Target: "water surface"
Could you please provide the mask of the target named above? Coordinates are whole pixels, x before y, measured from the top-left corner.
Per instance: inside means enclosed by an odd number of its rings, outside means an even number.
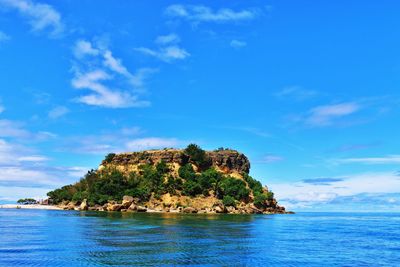
[[[69,211],[0,209],[0,266],[143,266],[162,265],[185,266],[189,265],[210,266],[400,266],[400,214],[380,213],[302,213],[291,215],[213,215],[125,213],[79,212]]]

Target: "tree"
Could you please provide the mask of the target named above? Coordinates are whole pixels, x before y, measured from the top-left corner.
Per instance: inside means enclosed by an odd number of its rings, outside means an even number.
[[[195,144],[189,144],[185,150],[184,151],[185,154],[189,156],[190,160],[197,166],[202,169],[206,169],[209,165],[209,160],[206,154],[206,152],[197,145]]]
[[[196,180],[197,177],[196,174],[193,169],[192,165],[189,163],[180,167],[178,171],[178,174],[182,179],[187,180]]]
[[[190,196],[195,196],[202,193],[202,189],[200,184],[198,182],[191,180],[187,181],[183,184],[183,194]]]
[[[32,198],[27,198],[23,199],[20,199],[16,202],[19,204],[27,205],[30,204],[35,204],[38,202],[34,199]]]
[[[222,196],[226,196],[227,195],[232,197],[237,200],[247,200],[250,192],[246,187],[246,185],[244,181],[243,180],[230,177],[225,177],[221,182],[220,190],[222,191]]]
[[[263,192],[263,188],[261,182],[260,182],[256,180],[246,173],[243,173],[242,175],[244,179],[247,183],[248,185],[252,190],[254,194],[258,193],[262,193]]]
[[[114,153],[110,153],[107,155],[106,156],[104,160],[106,163],[111,163],[114,158],[116,154]]]
[[[226,195],[228,196],[224,196],[222,201],[225,207],[226,206],[230,206],[234,207],[236,206],[236,202],[234,198],[232,196]]]

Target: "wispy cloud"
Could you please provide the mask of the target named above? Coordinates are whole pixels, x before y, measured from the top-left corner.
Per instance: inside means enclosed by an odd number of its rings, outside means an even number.
[[[5,111],[5,107],[1,105],[0,106],[0,114],[4,112]]]
[[[275,93],[275,96],[281,99],[287,99],[291,100],[300,101],[306,100],[314,97],[318,95],[317,91],[305,89],[300,86],[288,86],[279,91]]]
[[[27,137],[31,135],[30,132],[25,129],[24,128],[22,123],[3,119],[4,120],[0,120],[0,137],[10,137],[23,138]]]
[[[11,37],[2,31],[0,31],[0,44],[4,42],[6,42],[10,40],[11,38]]]
[[[157,70],[148,68],[144,68],[138,69],[136,73],[132,74],[124,64],[121,59],[117,58],[113,55],[112,51],[102,46],[96,47],[90,42],[85,40],[78,40],[75,45],[73,50],[75,58],[77,61],[73,69],[75,76],[72,81],[72,87],[79,89],[86,89],[92,91],[92,93],[77,98],[77,101],[89,105],[99,106],[111,108],[143,107],[151,105],[148,101],[139,100],[137,93],[143,91],[144,83],[145,79]],[[122,90],[117,88],[113,88],[110,84],[116,84],[120,85],[125,83],[131,90]],[[92,60],[87,57],[92,57]]]
[[[76,74],[76,77],[72,81],[72,87],[79,89],[87,89],[92,91],[93,93],[88,95],[82,96],[77,99],[77,101],[88,105],[100,106],[104,107],[113,108],[140,107],[148,106],[149,102],[144,101],[140,101],[137,97],[125,92],[110,88],[104,85],[102,82],[112,79],[112,76],[101,70],[96,70],[91,72],[80,74]]]
[[[184,49],[178,46],[174,45],[170,46],[164,47],[162,47],[157,50],[151,49],[145,47],[141,47],[135,48],[135,50],[144,54],[147,55],[155,57],[165,62],[169,63],[178,60],[182,60],[190,56],[190,54]]]
[[[345,197],[355,197],[360,194],[390,194],[400,192],[400,180],[396,174],[391,172],[376,172],[372,173],[366,173],[338,176],[339,177],[307,179],[298,182],[282,183],[270,183],[269,186],[276,194],[281,203],[288,206],[289,209],[316,209],[325,204],[332,204]],[[359,203],[358,209],[362,208],[367,209],[374,205],[373,200]],[[351,202],[347,202],[346,205],[337,205],[334,209],[341,210],[349,209]]]
[[[48,117],[52,119],[56,119],[61,117],[69,113],[70,111],[67,107],[63,106],[57,106],[49,111],[48,116]]]
[[[368,157],[352,158],[338,159],[332,160],[333,163],[340,164],[346,164],[357,163],[374,165],[385,164],[399,164],[400,162],[400,155],[387,155],[389,156],[381,157]]]
[[[166,15],[172,18],[180,18],[185,19],[189,21],[196,22],[217,22],[222,23],[231,22],[246,21],[251,20],[255,18],[260,15],[260,10],[256,9],[246,9],[235,11],[231,9],[227,8],[222,8],[218,10],[214,10],[209,7],[201,5],[187,5],[175,4],[167,7],[165,11]]]
[[[314,178],[312,179],[306,179],[302,180],[303,183],[317,185],[330,185],[335,182],[339,182],[344,180],[341,178]]]
[[[172,34],[158,36],[155,41],[158,44],[164,45],[173,43],[177,43],[180,42],[180,37],[177,35],[173,33],[170,33]]]
[[[236,49],[239,49],[244,47],[247,46],[247,43],[243,41],[236,40],[232,40],[230,43],[230,46]]]
[[[82,58],[88,55],[91,56],[96,56],[100,53],[98,49],[93,48],[92,44],[90,42],[83,40],[78,40],[75,44],[73,51],[76,58]]]
[[[260,160],[256,162],[259,163],[269,164],[279,162],[284,160],[284,158],[282,156],[270,154],[265,156]]]
[[[49,30],[51,37],[59,36],[63,32],[64,28],[61,17],[60,13],[50,5],[41,3],[37,3],[33,1],[29,0],[0,0],[0,6],[18,11],[21,16],[27,19],[32,28],[32,31],[37,32],[47,30]]]
[[[137,151],[149,149],[165,148],[176,147],[179,143],[177,139],[173,138],[165,138],[153,137],[149,137],[147,138],[141,138],[132,140],[127,143],[126,146],[130,151]]]
[[[308,115],[305,120],[307,125],[320,127],[332,125],[335,121],[337,119],[348,116],[355,113],[361,109],[360,105],[354,102],[348,102],[344,103],[330,105],[320,106],[314,108],[310,110]]]

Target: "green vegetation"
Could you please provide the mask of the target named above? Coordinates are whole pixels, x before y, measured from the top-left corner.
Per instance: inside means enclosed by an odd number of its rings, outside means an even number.
[[[110,153],[105,157],[104,161],[107,163],[111,163],[116,154],[114,153]]]
[[[168,193],[172,195],[184,195],[193,197],[198,196],[207,196],[212,195],[222,200],[225,206],[235,206],[240,201],[248,202],[253,193],[255,205],[259,207],[264,207],[268,200],[273,200],[273,192],[264,193],[261,183],[245,173],[243,174],[244,180],[225,175],[215,169],[210,167],[210,161],[205,151],[196,145],[192,144],[185,149],[183,153],[189,157],[189,161],[179,168],[177,175],[169,169],[169,165],[162,160],[155,165],[145,164],[140,165],[138,171],[127,174],[118,171],[115,167],[109,166],[100,171],[91,170],[78,182],[72,185],[68,185],[47,193],[52,200],[56,205],[64,201],[73,201],[78,203],[87,198],[89,205],[101,204],[101,205],[111,200],[118,201],[122,200],[124,195],[128,195],[136,198],[143,202],[147,202],[151,197],[159,198],[164,194]],[[116,154],[108,154],[104,161],[111,162]]]
[[[235,198],[232,197],[228,195],[224,196],[222,201],[225,207],[226,206],[231,206],[235,207],[236,205],[236,203]]]
[[[23,199],[20,199],[16,202],[19,204],[27,205],[30,204],[35,204],[38,202],[34,199],[32,198],[27,198]]]
[[[184,150],[184,154],[185,154],[190,157],[189,158],[191,162],[201,169],[205,169],[209,167],[210,163],[210,161],[208,157],[207,156],[206,152],[197,145],[195,144],[191,144]]]

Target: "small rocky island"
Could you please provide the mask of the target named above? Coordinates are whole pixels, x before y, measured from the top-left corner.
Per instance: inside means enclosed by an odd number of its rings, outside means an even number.
[[[195,144],[191,144],[185,150],[172,149],[152,150],[137,152],[107,155],[97,170],[91,170],[78,182],[72,185],[68,185],[48,193],[49,198],[52,203],[65,210],[82,210],[136,212],[229,213],[236,214],[266,214],[287,213],[284,207],[279,206],[271,191],[249,175],[250,163],[245,155],[234,150],[221,148],[214,151],[205,151]]]

